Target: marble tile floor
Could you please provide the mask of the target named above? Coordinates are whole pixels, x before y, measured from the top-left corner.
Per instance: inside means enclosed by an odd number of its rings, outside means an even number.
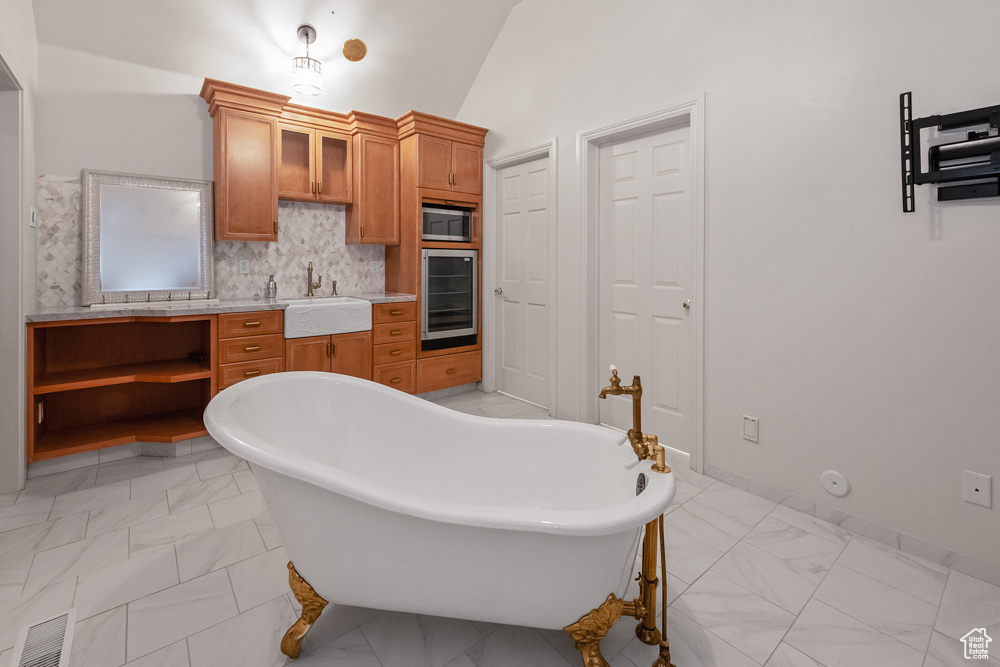
[[[175,458],[139,457],[31,479],[24,491],[0,496],[0,667],[8,667],[19,627],[75,606],[78,612],[72,667],[267,667],[292,664],[308,667],[566,667],[582,662],[563,632],[330,605],[307,637],[300,659],[291,662],[278,652],[278,640],[297,616],[298,607],[287,587],[286,554],[248,465],[218,447]],[[669,460],[678,480],[678,494],[666,517],[667,542],[668,630],[677,667],[955,667],[966,664],[960,639],[973,628],[982,628],[998,642],[991,658],[978,664],[1000,666],[1000,588],[880,544],[689,470],[683,454]],[[469,413],[498,418],[548,418],[544,409],[504,396],[473,391],[435,399],[437,403]],[[622,619],[601,644],[612,667],[644,667],[652,664],[656,651],[634,638],[634,620]]]

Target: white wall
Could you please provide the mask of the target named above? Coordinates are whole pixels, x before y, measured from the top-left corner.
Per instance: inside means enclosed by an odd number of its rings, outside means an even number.
[[[1000,200],[934,203],[932,185],[917,189],[917,213],[900,212],[898,95],[912,89],[917,117],[1000,104],[1000,81],[989,73],[1000,6],[990,0],[967,0],[958,12],[933,0],[846,1],[833,3],[621,0],[523,0],[511,13],[457,118],[489,128],[485,158],[509,154],[557,136],[559,145],[559,267],[567,267],[558,284],[558,414],[576,418],[592,387],[584,386],[583,332],[598,323],[579,321],[581,239],[576,133],[671,106],[704,91],[707,102],[705,461],[996,565],[1000,546],[1000,497],[991,511],[961,502],[959,476],[963,467],[1000,477],[1000,349]],[[848,497],[837,500],[822,491],[818,475],[828,467],[844,472],[854,488]],[[760,417],[760,444],[740,438],[742,414]]]
[[[212,124],[205,101],[198,95],[204,79],[136,65],[43,43],[39,45],[38,127],[37,167],[40,174],[78,178],[84,168],[183,178],[212,180]]]
[[[11,90],[0,93],[0,235],[0,327],[0,495],[22,487],[24,476],[24,361],[25,357],[24,314],[35,305],[35,245],[33,231],[27,227],[27,214],[34,201],[34,105],[37,75],[36,55],[37,45],[31,0],[1,0],[0,5],[0,76]]]

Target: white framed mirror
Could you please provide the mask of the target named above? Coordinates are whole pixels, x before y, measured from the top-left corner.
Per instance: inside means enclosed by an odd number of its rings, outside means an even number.
[[[83,215],[83,305],[131,304],[210,299],[213,288],[213,256],[212,231],[213,219],[212,182],[90,170],[82,170]]]

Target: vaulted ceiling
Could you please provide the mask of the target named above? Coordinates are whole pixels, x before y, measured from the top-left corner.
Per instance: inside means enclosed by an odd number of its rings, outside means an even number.
[[[298,25],[309,22],[317,29],[317,41],[310,46],[310,55],[323,63],[324,93],[315,97],[295,97],[295,102],[338,111],[360,110],[394,117],[412,108],[451,118],[456,114],[516,0],[33,0],[37,34],[41,46],[50,45],[162,70],[200,77],[209,77],[293,96],[290,79],[292,57],[304,55],[305,48],[295,35]],[[348,62],[340,52],[344,41],[356,37],[367,43],[368,55],[358,63]]]

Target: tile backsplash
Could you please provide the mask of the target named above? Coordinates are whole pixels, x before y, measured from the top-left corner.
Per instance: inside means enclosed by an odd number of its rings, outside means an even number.
[[[280,299],[305,295],[307,264],[313,262],[315,280],[322,276],[322,286],[317,294],[330,295],[333,280],[337,280],[339,294],[380,292],[384,290],[384,247],[376,245],[345,245],[345,207],[294,202],[279,202],[279,241],[271,243],[216,241],[214,254],[215,296],[221,299],[244,299],[261,298],[269,275],[274,273]],[[38,180],[38,307],[50,307],[82,305],[82,212],[80,179],[41,175]],[[239,259],[249,259],[250,274],[240,274],[238,268]]]

